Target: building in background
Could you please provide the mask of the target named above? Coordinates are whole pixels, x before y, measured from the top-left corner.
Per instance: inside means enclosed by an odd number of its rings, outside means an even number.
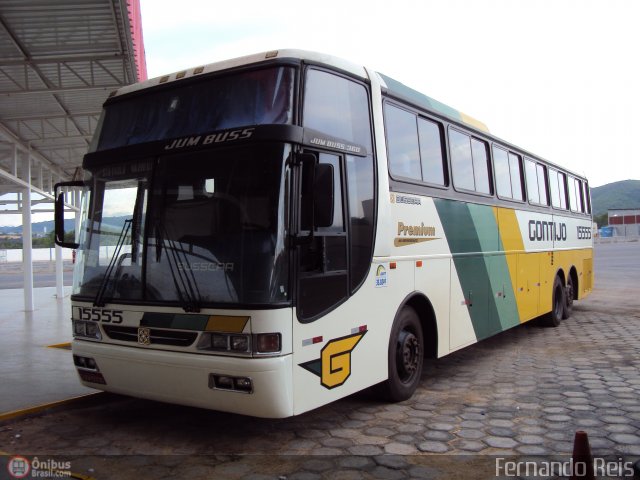
[[[640,236],[640,208],[634,209],[612,209],[608,210],[608,222],[610,235],[605,236],[624,236],[629,237]]]

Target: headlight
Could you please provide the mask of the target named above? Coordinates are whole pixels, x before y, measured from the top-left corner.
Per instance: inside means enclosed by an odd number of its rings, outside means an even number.
[[[86,324],[86,336],[92,338],[101,339],[101,334],[99,326],[97,323],[89,322],[87,323]]]
[[[213,349],[220,350],[226,350],[228,347],[228,340],[227,342],[228,337],[225,335],[216,334],[212,334],[211,345]]]
[[[85,323],[81,321],[74,320],[73,323],[73,332],[74,336],[84,336],[86,335],[85,330]]]
[[[279,354],[282,350],[282,335],[279,333],[263,333],[251,335],[245,334],[228,334],[220,332],[203,332],[198,342],[197,349],[218,352],[224,352],[242,354],[253,354],[258,356]]]
[[[101,340],[102,338],[101,331],[98,323],[92,322],[87,322],[79,320],[72,320],[72,324],[73,332],[74,337],[81,337],[94,339]]]
[[[249,341],[248,337],[243,335],[244,336],[231,336],[231,349],[234,351],[248,352],[249,348]]]

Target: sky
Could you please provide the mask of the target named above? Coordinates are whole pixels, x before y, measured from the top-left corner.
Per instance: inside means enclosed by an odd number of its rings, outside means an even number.
[[[394,0],[325,0],[318,2],[287,0],[228,2],[205,0],[141,0],[143,30],[149,78],[196,66],[258,52],[286,48],[308,49],[335,55],[372,68],[484,122],[496,136],[587,177],[592,187],[627,179],[640,179],[640,155],[636,152],[640,130],[640,63],[637,58],[640,45],[640,0]],[[0,224],[20,224],[21,216],[0,215]],[[46,219],[39,213],[34,221]]]
[[[326,0],[318,2],[284,0],[229,2],[205,0],[141,0],[144,39],[149,78],[192,67],[253,53],[284,48],[308,49],[335,55],[372,68],[484,122],[494,135],[587,177],[593,187],[620,180],[640,179],[640,159],[635,149],[640,131],[640,64],[637,59],[640,42],[640,1],[634,0],[397,0],[393,2],[372,0]]]

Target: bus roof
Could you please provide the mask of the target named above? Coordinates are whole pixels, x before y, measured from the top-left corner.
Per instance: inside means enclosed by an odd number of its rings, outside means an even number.
[[[415,90],[392,78],[339,57],[312,51],[293,49],[279,49],[245,56],[213,63],[172,73],[120,88],[110,94],[109,98],[127,94],[185,79],[238,67],[259,63],[274,59],[293,59],[327,65],[363,79],[368,79],[371,73],[377,75],[378,81],[387,94],[409,102],[417,107],[421,107],[429,111],[433,111],[443,116],[482,132],[508,146],[515,148],[525,154],[554,166],[580,178],[585,177],[569,171],[557,165],[514,145],[492,136],[484,123],[449,106]]]
[[[364,79],[368,78],[365,68],[349,61],[333,56],[316,52],[293,49],[282,49],[254,54],[195,67],[150,79],[146,81],[126,86],[111,93],[110,97],[123,95],[155,86],[201,75],[262,62],[277,58],[283,59],[288,58],[311,61],[332,66]]]
[[[338,57],[317,52],[293,49],[283,49],[264,52],[222,61],[180,71],[158,77],[139,83],[123,87],[112,93],[110,97],[118,96],[187,78],[260,62],[275,58],[293,58],[301,60],[308,60],[318,63],[329,65],[361,78],[368,78],[367,71],[364,67]],[[488,133],[488,129],[485,124],[436,100],[418,92],[385,75],[378,73],[379,79],[391,94],[407,99],[419,106],[424,107]]]

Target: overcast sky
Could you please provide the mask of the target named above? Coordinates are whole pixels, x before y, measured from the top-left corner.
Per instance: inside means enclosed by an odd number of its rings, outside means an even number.
[[[287,0],[222,2],[207,0],[141,0],[143,28],[149,77],[221,60],[278,48],[301,48],[332,54],[371,67],[484,122],[495,135],[588,177],[593,187],[624,179],[640,179],[640,155],[636,154],[640,128],[640,0],[426,0],[406,1],[349,0],[316,2]]]
[[[484,122],[495,135],[587,177],[592,187],[627,179],[640,179],[640,61],[640,1],[636,0],[370,0],[324,0],[320,3],[301,0],[248,0],[232,2],[202,0],[141,0],[143,29],[149,77],[243,55],[281,48],[300,48],[332,54],[371,67]],[[0,217],[0,224],[20,224],[20,217],[5,215]],[[38,214],[33,221],[43,220]]]

